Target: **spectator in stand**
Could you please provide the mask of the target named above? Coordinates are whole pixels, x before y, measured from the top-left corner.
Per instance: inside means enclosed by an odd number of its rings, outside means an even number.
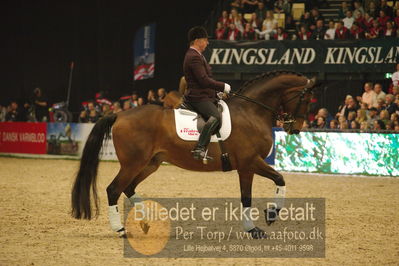
[[[258,4],[258,1],[256,0],[241,0],[243,8],[243,13],[253,13],[255,10]]]
[[[245,40],[256,40],[256,36],[257,38],[255,31],[252,26],[252,24],[248,23],[246,23],[245,26],[244,32],[242,36],[242,39]]]
[[[354,23],[357,23],[358,26],[364,30],[366,29],[364,16],[359,13],[356,13],[354,16]]]
[[[357,22],[354,22],[350,30],[350,38],[353,39],[359,40],[360,39],[364,39],[365,37],[364,31],[359,25]]]
[[[373,25],[369,30],[369,31],[365,33],[365,35],[367,39],[373,39],[377,38],[382,37],[383,33],[383,29],[379,26],[379,24],[377,20],[375,20],[373,21]]]
[[[378,101],[379,100],[383,100],[385,103],[386,94],[383,90],[382,92],[382,85],[380,83],[376,83],[374,86],[374,90],[376,97],[377,103]]]
[[[141,106],[145,105],[144,99],[141,97],[139,97],[138,100],[138,107]]]
[[[354,120],[350,122],[350,129],[355,130],[361,129],[360,128],[360,124],[356,121]]]
[[[356,111],[360,108],[359,107],[357,103],[353,97],[348,99],[348,104],[346,108],[345,109],[344,116],[347,120],[348,118],[350,112],[358,112]]]
[[[325,117],[321,116],[319,116],[316,121],[316,123],[315,128],[322,129],[327,128],[326,120]]]
[[[233,10],[237,10],[236,11],[241,13],[243,9],[242,1],[240,0],[233,0],[230,4],[231,9],[231,13]]]
[[[252,28],[255,30],[255,29],[259,29],[261,26],[261,20],[259,20],[257,15],[256,13],[252,13],[251,16],[251,18],[248,23],[251,24]]]
[[[367,132],[369,130],[369,126],[367,122],[365,121],[361,123],[360,124],[360,132]]]
[[[259,21],[263,21],[265,19],[265,15],[266,11],[267,10],[263,1],[258,1],[258,6],[256,10],[255,11],[256,15],[259,20]]]
[[[394,27],[393,28],[393,24],[392,21],[387,21],[385,31],[384,29],[383,36],[385,38],[389,38],[396,37],[396,33],[397,33]]]
[[[334,38],[337,39],[345,40],[349,39],[350,35],[349,30],[345,27],[344,26],[342,21],[338,21],[337,24]]]
[[[274,4],[274,12],[278,13],[282,13],[289,14],[291,13],[291,3],[287,0],[276,0]]]
[[[346,17],[347,11],[352,10],[349,7],[348,3],[344,1],[344,2],[341,3],[341,8],[339,10],[339,17],[342,19]]]
[[[334,40],[335,38],[335,33],[336,29],[335,26],[335,22],[332,20],[330,20],[328,24],[329,28],[326,31],[324,37],[325,40]]]
[[[397,64],[396,65],[396,70],[392,75],[392,83],[394,87],[399,87],[399,63]]]
[[[357,114],[357,112],[355,111],[350,111],[348,114],[347,119],[349,126],[351,122],[356,120]]]
[[[329,128],[332,129],[338,129],[339,125],[338,121],[335,119],[334,119],[330,121],[330,124]]]
[[[34,90],[34,94],[32,102],[37,123],[38,122],[47,122],[49,117],[48,109],[49,107],[47,100],[44,96],[42,92],[41,88],[35,88]]]
[[[302,130],[305,129],[309,129],[311,125],[310,125],[309,121],[305,119],[302,126]]]
[[[372,16],[371,16],[367,13],[366,12],[363,20],[363,26],[365,31],[368,31],[371,27],[372,29],[374,19],[373,18]]]
[[[365,13],[365,11],[363,7],[362,6],[360,1],[355,1],[354,4],[354,9],[353,13],[354,17],[357,17],[357,15],[360,15],[360,17],[363,17]]]
[[[123,102],[123,111],[124,111],[128,110],[132,108],[132,105],[130,99],[126,100]]]
[[[393,7],[393,15],[395,16],[396,15],[398,10],[399,10],[399,1],[396,1]]]
[[[5,121],[8,122],[15,122],[20,120],[19,117],[18,105],[16,101],[12,101],[9,106],[7,112],[5,116]]]
[[[344,24],[344,25],[347,29],[351,29],[352,26],[354,22],[354,18],[352,12],[353,11],[348,10],[346,13],[346,17],[343,19],[342,20]]]
[[[167,94],[165,89],[163,88],[159,88],[157,92],[156,103],[157,104],[161,106],[165,105],[164,104],[164,100],[166,96],[166,94]]]
[[[300,27],[300,31],[297,34],[298,39],[303,40],[310,40],[311,36],[311,32],[309,31],[308,31],[307,27],[303,25],[303,26]]]
[[[299,21],[296,22],[297,27],[297,31],[300,31],[300,27],[303,26],[307,26],[305,27],[310,28],[312,24],[312,21],[310,12],[305,12],[301,17]]]
[[[229,15],[227,11],[223,9],[221,17],[219,17],[218,22],[222,23],[223,28],[227,28],[229,25],[231,21],[231,18],[230,20]]]
[[[384,31],[386,28],[386,26],[387,22],[392,18],[389,16],[387,16],[384,10],[380,10],[379,15],[379,17],[377,19],[380,26]]]
[[[313,30],[315,29],[317,21],[320,20],[322,20],[324,25],[324,17],[322,16],[317,8],[313,8],[311,11],[310,22],[311,24],[310,29]]]
[[[370,16],[370,17],[374,18],[378,17],[379,13],[379,8],[377,7],[375,2],[373,1],[371,1],[368,6],[367,8],[366,6],[366,14],[367,12]]]
[[[322,19],[318,19],[316,23],[316,27],[313,31],[310,39],[321,40],[323,39],[326,32],[325,28],[324,27],[324,21]]]
[[[4,122],[5,120],[5,118],[7,113],[7,109],[4,105],[3,107],[0,103],[0,122]]]
[[[384,11],[385,15],[389,17],[393,17],[394,13],[393,15],[393,8],[388,5],[386,0],[381,0],[380,3],[380,11]],[[380,15],[381,17],[381,12]]]
[[[318,112],[315,117],[315,120],[312,122],[314,127],[316,127],[318,118],[321,117],[323,117],[325,121],[327,126],[329,126],[331,120],[333,120],[333,117],[331,116],[326,108],[322,108],[318,110]]]
[[[386,128],[385,123],[381,120],[375,120],[373,123],[373,129],[378,131],[379,130],[386,130]]]
[[[338,117],[343,116],[347,117],[347,111],[346,111],[349,105],[349,100],[354,98],[350,95],[347,95],[345,98],[344,103],[338,107],[338,112],[336,113],[335,118],[340,118]]]
[[[295,22],[292,16],[290,15],[286,15],[285,24],[285,30],[295,30],[296,28]]]
[[[105,116],[109,115],[113,113],[111,109],[111,106],[108,104],[104,103],[101,108],[102,109],[101,116]]]
[[[265,6],[266,10],[273,10],[274,8],[274,4],[275,0],[265,0],[263,1]]]
[[[262,24],[262,31],[256,30],[255,31],[258,35],[259,36],[258,39],[262,39],[262,38],[266,40],[270,40],[271,38],[276,32],[277,27],[278,23],[276,19],[274,17],[273,11],[269,10],[267,11],[266,12],[266,17]]]
[[[339,129],[341,130],[345,130],[349,128],[348,121],[344,118],[346,117],[340,117],[339,120]]]
[[[399,28],[399,9],[395,11],[396,17],[395,15],[394,21],[395,27],[398,28]],[[398,3],[399,3],[399,1],[395,2]]]
[[[115,114],[116,113],[120,113],[118,112],[124,111],[122,109],[119,101],[115,101],[112,106],[112,110],[113,108],[112,112]]]
[[[239,30],[236,27],[234,23],[230,23],[230,25],[227,31],[226,32],[226,37],[225,39],[232,41],[240,40],[241,38],[241,34]]]
[[[398,110],[396,104],[394,102],[394,96],[391,94],[387,94],[385,98],[386,105],[385,106],[385,110],[386,110],[391,114],[397,111]]]
[[[360,98],[357,99],[363,103],[366,103],[368,108],[370,108],[376,105],[377,101],[376,94],[374,90],[373,89],[373,83],[371,82],[366,82],[364,85],[364,92]]]
[[[217,40],[221,40],[225,38],[225,28],[223,26],[222,22],[217,22],[217,26],[215,32],[215,36]]]
[[[278,40],[286,40],[288,39],[288,35],[284,30],[282,27],[278,27],[277,30],[276,34],[274,34],[273,39]]]
[[[364,122],[367,122],[367,111],[363,109],[358,109],[357,112],[356,121],[360,124]]]
[[[100,113],[97,110],[93,101],[89,101],[87,104],[87,110],[83,110],[80,115],[79,118],[79,122],[84,123],[96,123],[100,117]]]
[[[238,13],[237,9],[232,9],[231,14],[231,23],[234,23],[237,30],[240,31],[241,35],[244,30],[242,17],[241,13]]]
[[[148,91],[147,98],[147,104],[157,104],[157,98],[155,93],[153,89],[151,89]]]
[[[134,92],[132,92],[131,98],[131,102],[133,107],[137,107],[138,106],[137,102],[138,98],[138,94],[135,90]]]
[[[374,122],[378,119],[377,114],[378,111],[377,110],[375,107],[373,107],[369,109],[368,118],[367,123],[368,121],[369,128],[372,129],[374,128]]]
[[[384,122],[385,126],[390,122],[390,115],[388,111],[386,110],[381,110],[380,114],[379,115],[379,119]]]

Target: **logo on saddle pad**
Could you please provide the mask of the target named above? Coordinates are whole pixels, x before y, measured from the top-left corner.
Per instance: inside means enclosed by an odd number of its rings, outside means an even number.
[[[178,136],[182,139],[188,141],[198,141],[200,134],[197,125],[198,120],[197,113],[186,109],[174,109],[175,118],[176,130]],[[231,131],[231,119],[229,109],[227,104],[221,99],[219,102],[223,109],[221,117],[222,117],[222,125],[219,131],[221,135],[221,138],[224,142],[230,135]],[[215,134],[211,136],[211,142],[217,142],[218,140]]]

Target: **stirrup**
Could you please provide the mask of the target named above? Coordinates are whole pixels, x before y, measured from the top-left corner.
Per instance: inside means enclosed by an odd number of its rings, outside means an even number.
[[[213,160],[213,157],[211,157],[207,155],[208,151],[208,149],[205,150],[200,148],[195,148],[195,149],[191,151],[195,160],[202,160],[203,162],[203,164],[207,164],[208,162]]]

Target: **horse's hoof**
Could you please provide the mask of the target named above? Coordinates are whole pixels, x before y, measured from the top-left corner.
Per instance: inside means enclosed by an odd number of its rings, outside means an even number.
[[[270,208],[272,209],[265,209],[264,211],[266,224],[269,226],[275,222],[277,220],[280,209]]]
[[[257,227],[254,228],[247,232],[250,233],[253,239],[263,239],[267,238],[266,232],[261,229]]]
[[[123,228],[117,231],[119,237],[122,238],[127,238],[127,233],[125,229],[126,228]]]

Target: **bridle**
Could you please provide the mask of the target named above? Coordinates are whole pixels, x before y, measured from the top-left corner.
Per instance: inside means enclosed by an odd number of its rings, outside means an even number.
[[[306,115],[298,115],[299,109],[304,102],[309,103],[309,101],[305,101],[305,95],[308,93],[313,93],[313,88],[308,86],[310,82],[308,79],[308,83],[302,90],[297,92],[294,96],[288,99],[285,103],[288,103],[295,99],[299,97],[299,101],[298,101],[293,114],[291,113],[281,113],[271,107],[256,100],[235,92],[231,92],[230,95],[234,96],[253,103],[258,105],[271,112],[275,118],[283,123],[284,126],[291,130],[297,118],[301,118],[306,119]]]

